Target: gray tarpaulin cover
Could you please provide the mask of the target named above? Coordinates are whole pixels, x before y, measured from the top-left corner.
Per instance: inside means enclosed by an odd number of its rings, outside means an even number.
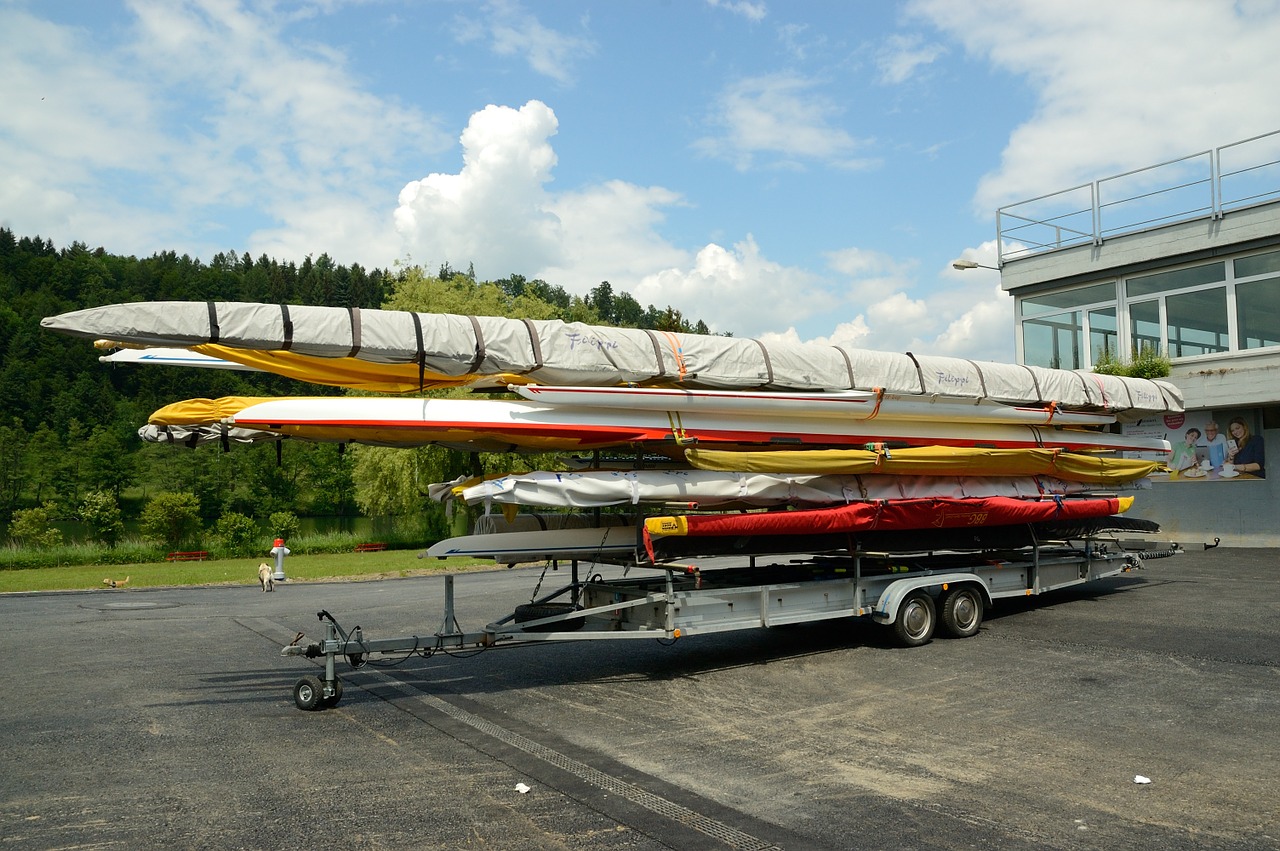
[[[1030,405],[1053,403],[1075,409],[1108,411],[1126,419],[1184,410],[1181,392],[1170,382],[946,357],[881,352],[807,343],[765,343],[751,339],[596,326],[552,320],[531,320],[365,309],[227,302],[143,302],[96,307],[45,318],[42,326],[61,333],[133,344],[182,347],[211,343],[241,349],[290,352],[322,358],[351,357],[374,363],[418,363],[428,371],[447,376],[519,374],[534,382],[552,385],[676,384],[692,388],[800,390],[882,389],[889,393],[939,395]]]

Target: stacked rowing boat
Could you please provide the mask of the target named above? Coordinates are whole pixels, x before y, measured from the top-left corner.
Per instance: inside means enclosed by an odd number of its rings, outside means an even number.
[[[1116,434],[1113,423],[1182,410],[1181,394],[1169,383],[1025,366],[818,346],[541,321],[409,312],[236,303],[157,302],[93,308],[44,319],[50,330],[101,340],[117,350],[103,360],[264,370],[316,383],[398,394],[444,387],[506,389],[517,398],[339,397],[191,400],[161,408],[140,432],[144,439],[184,443],[291,438],[397,446],[436,444],[471,451],[630,451],[667,458],[662,469],[543,471],[439,488],[443,496],[506,509],[693,506],[700,510],[647,519],[642,525],[643,554],[655,560],[712,552],[815,551],[856,547],[1004,546],[1012,529],[1058,535],[1107,523],[1128,505],[1110,493],[1140,485],[1159,463],[1122,458],[1124,451],[1169,452],[1167,441]],[[617,529],[544,529],[485,537],[525,536],[515,555],[549,557],[636,550],[636,536]],[[454,539],[452,553],[465,544],[496,552],[495,545]]]

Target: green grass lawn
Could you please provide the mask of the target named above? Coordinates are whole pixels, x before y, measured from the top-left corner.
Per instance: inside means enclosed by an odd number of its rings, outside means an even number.
[[[151,563],[106,566],[96,565],[4,570],[0,571],[0,593],[67,590],[110,589],[103,579],[128,580],[122,587],[126,589],[153,587],[215,585],[258,585],[257,568],[264,561],[274,568],[274,559],[241,558],[199,562]],[[285,557],[284,571],[289,581],[367,580],[494,568],[494,562],[463,558],[417,559],[417,550],[389,550],[380,552],[303,555]]]

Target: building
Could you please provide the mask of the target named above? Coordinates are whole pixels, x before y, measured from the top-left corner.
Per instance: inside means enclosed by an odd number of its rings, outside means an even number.
[[[1135,504],[1134,514],[1159,522],[1167,536],[1180,541],[1210,541],[1216,536],[1229,546],[1280,546],[1280,273],[1280,135],[1279,131],[1001,208],[997,214],[1002,287],[1015,297],[1016,350],[1019,363],[1088,371],[1109,360],[1129,361],[1137,353],[1167,355],[1173,363],[1169,379],[1185,393],[1186,414],[1121,425],[1124,430],[1163,435],[1174,445],[1187,444],[1175,457],[1195,456],[1196,469],[1157,478]],[[1239,437],[1254,447],[1239,458],[1254,458],[1260,446],[1273,449],[1273,470],[1237,474],[1222,465],[1222,446]]]

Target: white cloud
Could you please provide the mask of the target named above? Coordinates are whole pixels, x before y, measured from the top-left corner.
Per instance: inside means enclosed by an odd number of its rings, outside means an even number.
[[[803,160],[812,160],[850,168],[866,167],[869,163],[852,156],[863,143],[830,122],[842,111],[832,100],[814,91],[818,84],[813,80],[788,72],[743,79],[728,87],[721,97],[712,121],[724,128],[724,135],[700,139],[695,146],[704,153],[731,161],[740,169],[750,168],[762,154],[782,163],[794,165]]]
[[[925,43],[920,35],[895,35],[886,39],[876,56],[876,63],[880,73],[880,82],[891,85],[901,84],[911,78],[919,68],[930,65],[946,54],[946,48],[936,43]]]
[[[406,152],[439,149],[448,141],[420,112],[369,94],[354,82],[340,53],[283,35],[284,20],[229,4],[132,0],[133,30],[123,30],[114,49],[101,50],[87,31],[36,19],[13,6],[0,7],[0,77],[6,80],[6,109],[0,112],[0,157],[11,177],[0,181],[0,210],[23,209],[25,224],[56,240],[93,242],[125,254],[175,250],[205,257],[227,248],[257,253],[289,247],[288,260],[325,252],[343,261],[388,266],[396,257],[385,204],[395,164]],[[258,233],[230,244],[216,222],[230,212],[261,226]],[[329,210],[337,220],[315,214]]]
[[[559,219],[548,210],[549,199],[543,184],[548,182],[557,159],[549,140],[559,126],[554,112],[540,101],[531,101],[519,109],[491,105],[473,115],[461,136],[463,167],[458,174],[433,173],[402,188],[395,214],[395,226],[413,260],[430,265],[447,261],[462,269],[473,261],[481,278],[500,278],[513,271],[561,263],[561,231]]]
[[[767,5],[761,0],[705,0],[710,7],[723,9],[732,13],[740,15],[753,23],[757,23],[765,18],[767,14]]]
[[[1069,6],[1013,0],[916,0],[909,7],[999,69],[1025,79],[1040,102],[1029,118],[1012,132],[998,169],[981,179],[974,205],[985,216],[998,206],[1243,139],[1280,127],[1280,100],[1274,96],[1274,81],[1280,78],[1280,11],[1275,3],[1237,3],[1224,0],[1082,0]]]
[[[830,270],[842,277],[839,287],[846,297],[826,313],[854,317],[836,324],[828,334],[803,335],[793,326],[782,332],[762,335],[764,341],[802,341],[877,350],[969,357],[974,359],[1007,362],[1013,360],[1012,325],[1012,299],[1000,289],[997,272],[980,268],[961,272],[948,268],[937,271],[942,286],[926,289],[917,286],[914,262],[901,262],[883,253],[850,247],[827,255]],[[964,256],[994,265],[995,241],[966,251]],[[819,321],[812,318],[806,327],[812,327]],[[826,293],[838,289],[828,283]]]
[[[729,249],[714,243],[706,245],[698,252],[691,268],[670,268],[645,276],[632,293],[641,304],[653,304],[659,307],[676,306],[687,318],[700,317],[715,331],[731,331],[740,336],[754,336],[769,328],[801,321],[832,306],[836,300],[818,286],[821,282],[816,275],[799,268],[783,266],[764,257],[753,237],[749,236]]]
[[[662,187],[642,187],[615,179],[559,193],[549,190],[557,157],[550,140],[559,127],[555,112],[541,101],[531,101],[518,109],[491,105],[473,115],[461,137],[464,164],[458,173],[434,173],[403,187],[394,219],[406,255],[429,268],[445,261],[460,269],[473,264],[480,279],[501,278],[515,272],[554,283],[582,295],[605,279],[621,291],[634,291],[644,277],[658,269],[688,265],[691,254],[670,244],[658,232],[665,207],[684,203],[680,195]]]
[[[462,43],[488,38],[491,51],[500,56],[513,56],[523,58],[531,69],[562,84],[570,84],[573,79],[572,67],[576,60],[594,55],[597,47],[591,39],[563,33],[544,26],[535,15],[528,13],[515,0],[494,0],[486,4],[483,19],[459,17],[455,31],[455,38]]]

